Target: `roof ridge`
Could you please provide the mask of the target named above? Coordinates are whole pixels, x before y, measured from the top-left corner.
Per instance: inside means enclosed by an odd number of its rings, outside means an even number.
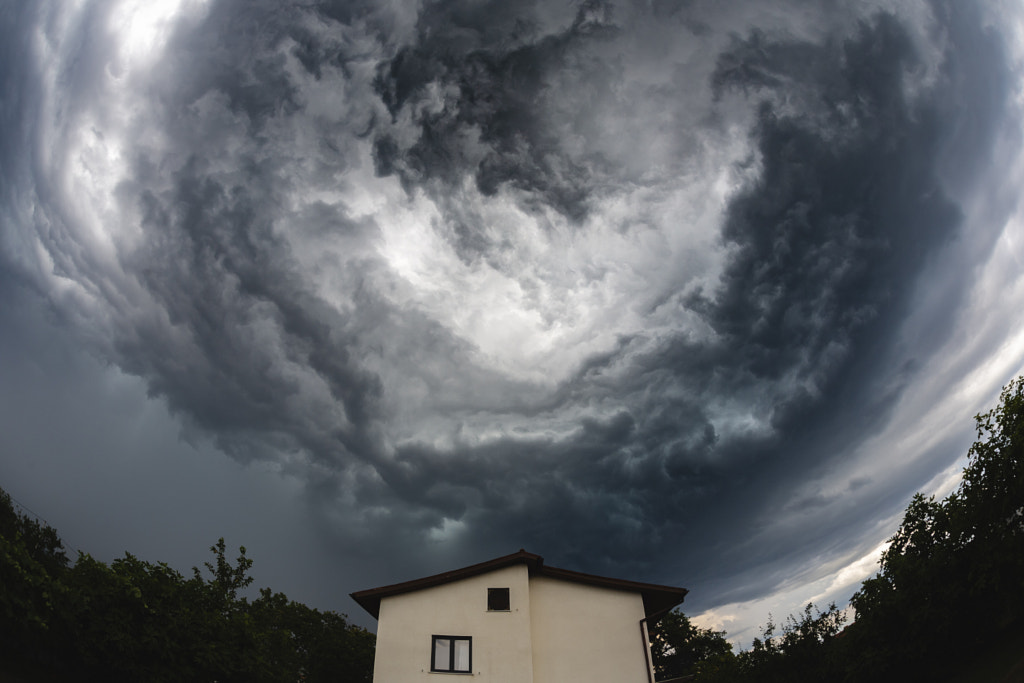
[[[688,591],[684,588],[633,581],[591,574],[544,565],[543,557],[520,548],[518,552],[460,568],[412,580],[354,592],[349,595],[372,616],[379,619],[380,599],[446,584],[520,563],[526,564],[531,576],[541,576],[612,589],[636,592],[642,595],[647,618],[657,618],[681,603]]]

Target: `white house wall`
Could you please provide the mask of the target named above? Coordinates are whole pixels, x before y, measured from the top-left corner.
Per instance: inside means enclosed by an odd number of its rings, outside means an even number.
[[[432,635],[472,636],[472,680],[477,683],[534,683],[530,632],[531,620],[531,604],[528,571],[525,564],[499,569],[488,573],[454,582],[382,599],[380,604],[374,672],[374,683],[440,683],[467,674],[430,672]],[[488,612],[487,607],[487,588],[510,588],[510,612]]]
[[[636,593],[607,589],[540,576],[531,579],[531,618],[533,647],[534,683],[646,683],[648,679],[647,663],[640,623],[645,615],[641,596]]]
[[[592,586],[543,576],[530,577],[525,563],[452,582],[380,599],[374,674],[374,683],[469,683],[450,679],[459,675],[476,683],[647,683],[649,674],[639,622],[645,617],[642,599],[639,593]],[[433,636],[467,636],[472,638],[472,674],[430,672]],[[487,611],[487,588],[509,588],[510,612]]]

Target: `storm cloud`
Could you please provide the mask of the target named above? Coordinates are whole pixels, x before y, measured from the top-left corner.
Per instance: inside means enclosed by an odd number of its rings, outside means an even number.
[[[16,3],[3,16],[0,273],[9,324],[28,324],[22,306],[44,307],[59,333],[113,370],[140,379],[152,399],[164,402],[182,429],[239,462],[267,466],[300,485],[317,521],[320,540],[365,564],[384,584],[526,548],[563,567],[688,586],[690,612],[761,598],[801,582],[817,582],[876,548],[910,494],[954,466],[977,413],[1024,360],[1010,312],[1020,302],[1020,11],[996,2],[833,3],[577,2],[309,3],[184,0],[159,11],[136,3]],[[907,444],[896,433],[953,408],[927,393],[960,394],[963,413],[921,442]]]

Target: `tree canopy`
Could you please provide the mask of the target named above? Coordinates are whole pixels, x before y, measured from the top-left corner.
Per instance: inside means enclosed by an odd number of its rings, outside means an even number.
[[[1004,633],[1021,630],[1024,611],[1024,401],[1024,377],[1019,377],[1003,389],[998,406],[976,417],[977,439],[968,452],[969,461],[957,490],[942,500],[916,494],[908,507],[902,523],[882,557],[879,575],[866,581],[851,600],[858,616],[851,637],[863,654],[855,668],[862,676],[916,676],[941,672]]]
[[[250,682],[339,681],[370,683],[375,636],[335,612],[315,610],[264,587],[252,601],[241,594],[254,581],[248,574],[252,564],[243,546],[232,563],[223,538],[210,548],[214,558],[187,578],[165,563],[148,563],[128,553],[108,565],[82,553],[71,566],[55,530],[17,511],[9,495],[0,491],[0,658],[30,680],[155,682],[188,681]]]
[[[728,661],[732,656],[732,646],[725,638],[725,632],[701,628],[694,625],[683,612],[675,610],[662,617],[650,630],[651,650],[656,676],[660,680],[692,675],[716,662]]]

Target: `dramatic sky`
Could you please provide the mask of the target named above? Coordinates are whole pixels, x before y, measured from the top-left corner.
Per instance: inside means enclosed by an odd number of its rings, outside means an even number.
[[[321,0],[0,0],[0,486],[59,530],[70,547],[108,561],[127,551],[189,571],[218,537],[249,549],[257,584],[372,624],[346,594],[528,549],[558,567],[688,587],[686,612],[746,643],[771,610],[778,619],[808,601],[844,603],[875,565],[913,491],[949,492],[974,434],[972,419],[1024,365],[1024,118],[1024,9],[1014,0],[733,1],[691,0]]]

